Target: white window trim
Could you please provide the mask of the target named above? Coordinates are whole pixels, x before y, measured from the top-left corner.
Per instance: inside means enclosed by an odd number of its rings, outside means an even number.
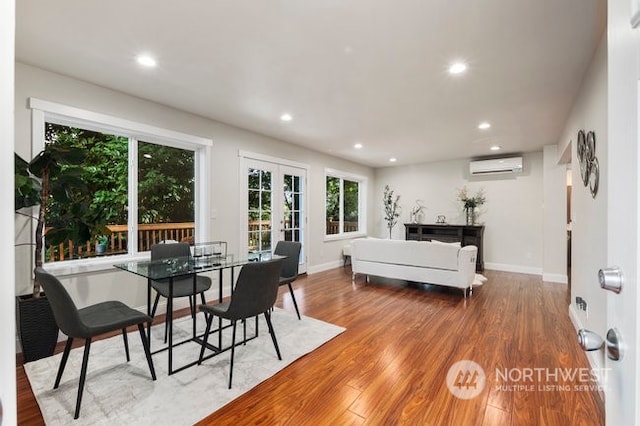
[[[338,234],[326,235],[326,227],[323,233],[325,242],[332,241],[349,239],[366,236],[367,223],[366,208],[367,202],[366,198],[368,179],[366,176],[359,175],[330,168],[325,168],[324,173],[324,201],[323,224],[326,220],[326,177],[332,177],[339,178],[343,180],[345,179],[358,182],[358,231],[350,232],[342,232],[342,225]],[[341,211],[340,222],[342,223],[344,216]],[[343,188],[341,185],[341,200],[343,197],[342,193]],[[342,204],[340,207],[342,211]]]
[[[116,134],[138,140],[184,149],[193,150],[195,154],[195,220],[198,240],[206,240],[209,233],[208,213],[211,208],[211,200],[207,189],[210,178],[210,169],[213,141],[210,139],[183,133],[112,116],[35,98],[29,98],[29,107],[32,111],[32,156],[44,148],[45,121],[107,133]],[[127,254],[50,263],[46,263],[46,269],[59,276],[70,275],[108,270],[115,270],[112,265],[129,261],[149,259],[149,252],[140,253],[135,250]],[[137,234],[133,229],[137,218],[131,218],[134,209],[129,209],[129,247],[137,247]],[[129,202],[137,204],[137,197],[130,184]],[[137,176],[131,176],[133,169],[130,163],[130,182],[137,182]]]

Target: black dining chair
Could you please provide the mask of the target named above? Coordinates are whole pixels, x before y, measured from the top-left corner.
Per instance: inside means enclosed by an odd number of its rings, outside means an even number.
[[[159,260],[178,257],[191,257],[190,248],[189,243],[159,243],[151,246],[151,260]],[[183,277],[173,279],[173,298],[185,297],[189,297],[190,310],[193,319],[195,316],[195,304],[193,288],[193,275],[188,275]],[[169,297],[169,279],[163,279],[165,280],[151,281],[151,286],[156,292],[156,296],[151,313],[151,317],[154,318],[160,296],[167,298]],[[212,282],[210,278],[205,276],[196,275],[196,289],[195,294],[200,294],[202,304],[206,304],[204,292],[211,288]],[[165,328],[164,341],[167,342],[167,325],[165,321]],[[167,313],[169,306],[167,303]]]
[[[301,319],[301,318],[297,303],[293,289],[292,284],[297,278],[298,274],[300,254],[301,250],[301,243],[293,241],[279,241],[276,246],[273,254],[287,257],[283,259],[282,269],[279,280],[279,286],[287,285],[289,289],[291,296],[298,318]]]
[[[127,363],[130,359],[126,327],[137,325],[151,374],[152,380],[157,380],[145,332],[144,325],[151,322],[150,317],[118,301],[107,301],[95,304],[84,308],[78,309],[66,290],[57,278],[41,268],[35,268],[35,279],[42,285],[50,304],[56,322],[60,330],[67,336],[67,340],[53,389],[58,389],[71,349],[72,343],[75,338],[80,338],[85,340],[83,357],[74,419],[79,418],[82,396],[86,375],[92,337],[118,330],[122,330]]]
[[[271,320],[271,310],[277,298],[279,276],[283,259],[275,259],[269,261],[248,263],[242,267],[233,292],[230,301],[212,305],[201,305],[199,309],[207,315],[207,323],[198,363],[202,363],[210,332],[213,318],[217,317],[230,320],[232,324],[231,356],[229,382],[229,390],[232,385],[234,354],[236,343],[236,321],[245,321],[249,318],[264,314],[273,343],[279,360],[282,359]]]

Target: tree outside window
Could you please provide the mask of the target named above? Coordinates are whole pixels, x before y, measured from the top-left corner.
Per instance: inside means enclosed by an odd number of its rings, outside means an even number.
[[[129,195],[133,192],[129,180],[129,159],[132,144],[137,144],[138,158],[135,163],[138,173],[137,199],[138,233],[139,244],[136,251],[146,251],[152,243],[165,239],[181,239],[186,235],[194,235],[194,192],[195,184],[194,151],[138,141],[132,138],[45,122],[45,143],[71,147],[79,147],[87,152],[86,163],[74,170],[64,166],[60,173],[77,173],[87,187],[87,191],[71,194],[72,203],[57,201],[63,199],[51,193],[45,219],[47,229],[45,262],[97,256],[94,243],[108,239],[107,254],[127,253],[133,249],[127,245],[130,239],[128,222],[129,212]],[[108,235],[92,235],[86,245],[78,246],[68,243],[54,245],[47,242],[47,235],[54,235],[56,231],[68,226],[68,221],[77,220],[76,206],[90,204],[89,211],[95,221],[106,224]],[[173,229],[177,223],[184,230]],[[158,224],[172,224],[161,228]]]
[[[360,182],[344,178],[327,175],[326,178],[326,235],[333,235],[359,231],[360,209]]]

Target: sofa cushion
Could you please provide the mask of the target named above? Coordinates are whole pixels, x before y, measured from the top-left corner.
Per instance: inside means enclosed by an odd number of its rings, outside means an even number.
[[[446,244],[441,244],[424,241],[390,240],[382,239],[367,239],[365,240],[357,240],[352,242],[352,249],[357,259],[362,261],[386,263],[392,264],[450,270],[458,270],[458,255],[460,248],[454,245]]]

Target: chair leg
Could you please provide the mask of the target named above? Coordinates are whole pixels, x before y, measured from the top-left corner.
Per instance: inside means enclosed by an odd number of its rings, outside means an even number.
[[[83,390],[85,382],[88,363],[89,354],[90,352],[91,338],[87,338],[85,341],[85,345],[80,377],[79,384],[77,399],[76,408],[75,412],[74,419],[78,419],[81,405]]]
[[[205,312],[206,319],[207,317],[206,329],[204,335],[204,340],[203,340],[201,348],[199,357],[198,362],[199,366],[202,362],[209,335],[211,326],[213,319],[214,315],[212,314],[206,315],[206,313]]]
[[[237,321],[233,319],[232,324],[232,334],[231,355],[230,364],[229,385],[229,389],[231,389],[232,385],[233,366],[234,358],[235,347],[236,329],[236,325]]]
[[[288,283],[289,290],[291,295],[294,306],[299,320],[301,319],[301,318],[296,300],[293,289],[291,283]]]
[[[264,314],[273,343],[279,360],[282,360],[281,354],[279,348],[275,334],[272,324],[271,319],[271,315],[267,310]]]
[[[153,380],[156,381],[156,376],[154,367],[147,338],[146,337],[144,329],[144,324],[140,323],[138,327],[142,341],[143,346],[148,364],[151,374]]]
[[[125,350],[126,356],[126,361],[129,362],[130,360],[129,348],[128,341],[127,333],[126,328],[123,328],[122,331],[124,343]]]
[[[73,337],[68,337],[65,347],[64,351],[59,368],[54,385],[54,389],[58,388],[62,375],[66,365],[73,341]]]

